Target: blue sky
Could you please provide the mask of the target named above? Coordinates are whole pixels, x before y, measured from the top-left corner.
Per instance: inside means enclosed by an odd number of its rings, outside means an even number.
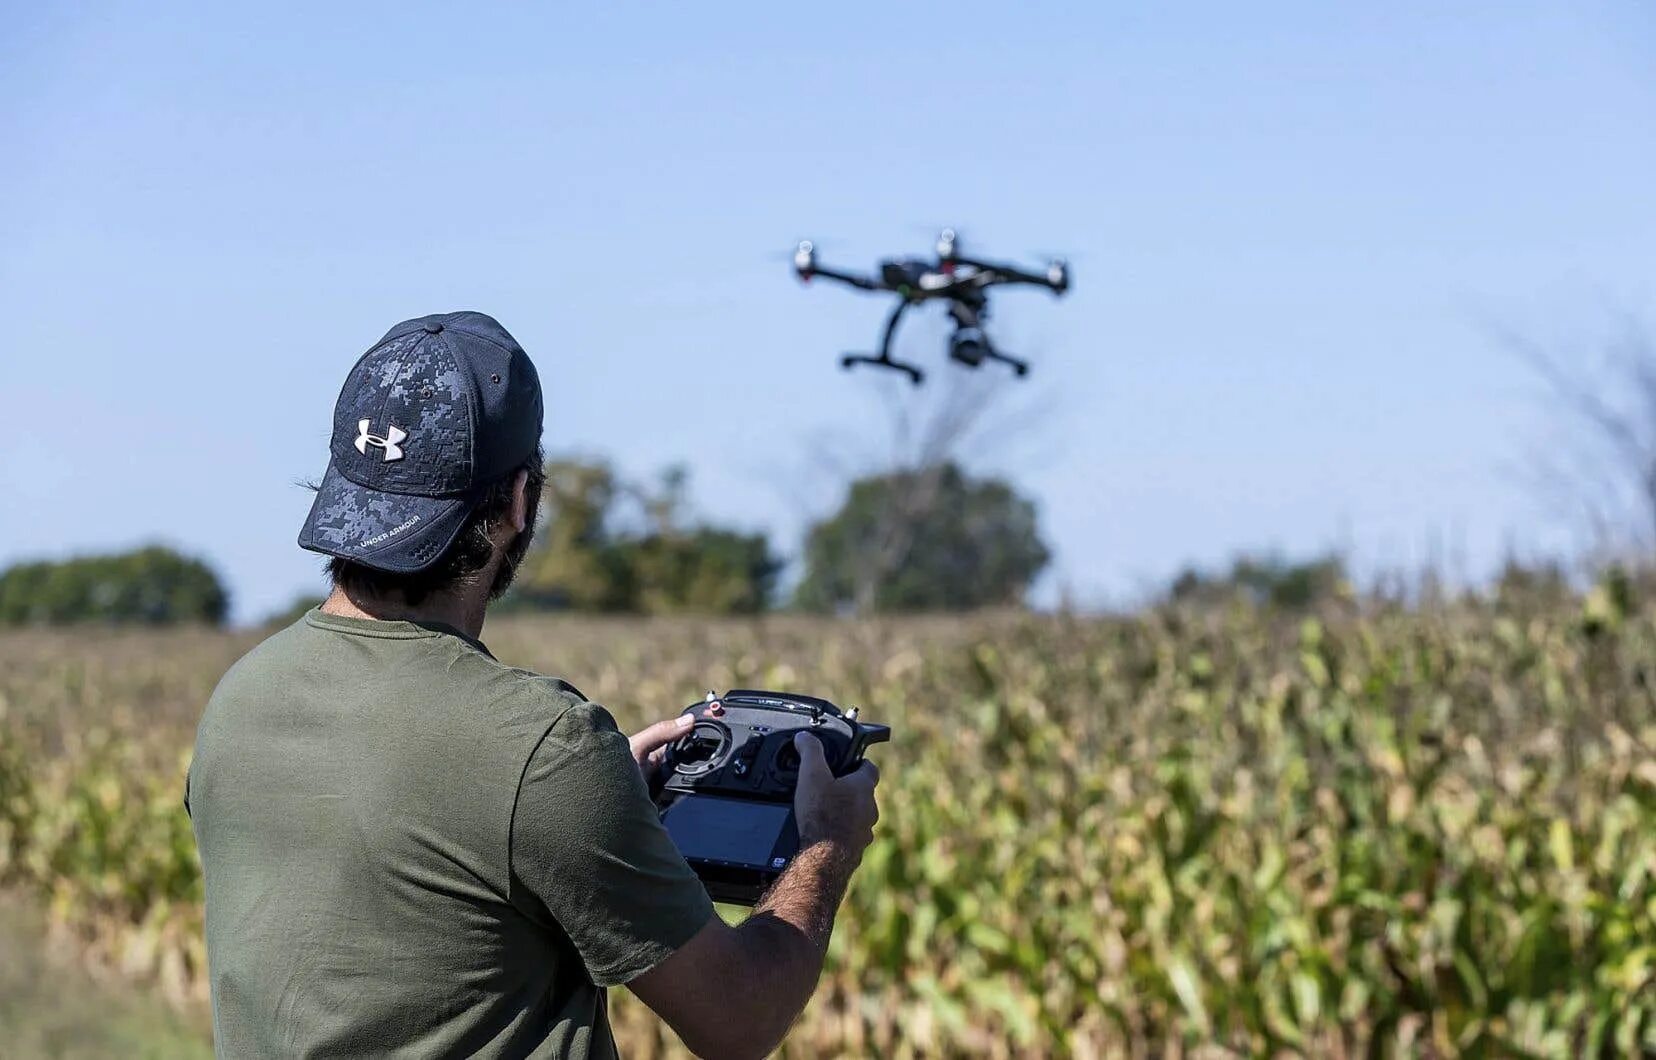
[[[904,392],[895,381],[839,372],[836,354],[872,344],[885,306],[839,288],[797,285],[774,255],[809,234],[848,267],[928,247],[927,225],[957,224],[984,253],[1074,252],[1076,288],[1063,302],[1026,292],[997,305],[1000,340],[1036,360],[1030,381],[1004,399],[1023,427],[968,447],[968,466],[1011,475],[1038,500],[1057,560],[1041,591],[1099,604],[1132,596],[1187,562],[1218,563],[1237,549],[1346,547],[1365,570],[1450,558],[1475,576],[1511,545],[1540,550],[1569,544],[1510,471],[1544,420],[1533,385],[1489,336],[1491,323],[1571,343],[1656,303],[1656,17],[1634,2],[1571,4],[810,5],[523,5],[486,13],[408,5],[7,6],[0,50],[0,562],[165,540],[204,555],[227,576],[244,619],[319,585],[318,561],[292,544],[309,499],[294,483],[323,471],[331,405],[350,362],[397,319],[469,307],[497,315],[535,357],[548,392],[547,447],[607,455],[633,475],[687,463],[702,515],[774,532],[784,550],[838,499],[824,453],[868,453]],[[916,326],[904,351],[945,376],[939,322]]]

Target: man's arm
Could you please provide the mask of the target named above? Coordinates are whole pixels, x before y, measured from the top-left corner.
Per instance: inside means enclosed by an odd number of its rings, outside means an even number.
[[[628,987],[671,1026],[691,1050],[701,1056],[725,1058],[763,1057],[775,1049],[811,997],[821,972],[835,915],[878,817],[874,796],[879,770],[868,761],[846,777],[834,778],[814,736],[796,736],[801,762],[795,808],[803,848],[745,922],[733,928],[716,917],[660,964],[630,981]]]

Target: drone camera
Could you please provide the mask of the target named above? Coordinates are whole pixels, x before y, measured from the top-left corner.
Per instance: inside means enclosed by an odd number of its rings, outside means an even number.
[[[979,328],[958,328],[951,337],[949,354],[951,358],[972,368],[980,367],[989,354],[988,341]]]

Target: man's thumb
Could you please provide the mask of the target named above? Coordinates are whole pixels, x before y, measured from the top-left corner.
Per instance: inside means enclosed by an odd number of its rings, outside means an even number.
[[[822,745],[818,737],[806,732],[797,732],[794,737],[793,743],[800,756],[800,770],[802,774],[806,772],[819,773],[826,773],[828,769]]]

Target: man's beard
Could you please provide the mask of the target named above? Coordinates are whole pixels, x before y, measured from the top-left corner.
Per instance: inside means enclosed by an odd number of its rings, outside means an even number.
[[[496,570],[489,592],[489,599],[494,600],[498,599],[506,592],[513,582],[519,565],[531,545],[535,524],[531,521],[513,540],[506,549],[503,555],[503,560]]]

